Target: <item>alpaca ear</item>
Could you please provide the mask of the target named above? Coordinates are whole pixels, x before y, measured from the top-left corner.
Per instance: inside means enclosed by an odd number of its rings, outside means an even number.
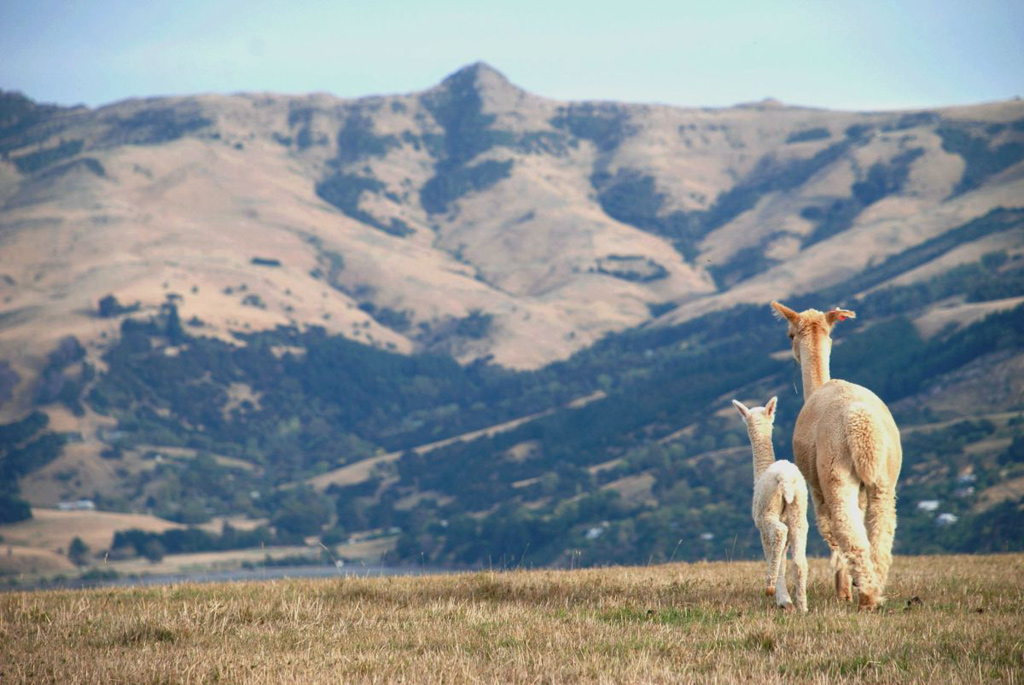
[[[737,400],[733,399],[732,403],[736,408],[739,411],[745,422],[749,414],[749,410],[747,407]]]
[[[772,307],[777,318],[784,319],[792,323],[796,323],[799,319],[799,314],[793,310],[776,301],[771,301],[770,306]]]
[[[765,414],[770,420],[774,421],[777,403],[777,397],[773,396],[765,405]]]
[[[829,325],[833,325],[838,321],[843,321],[848,318],[853,319],[857,317],[854,311],[843,309],[835,308],[826,313],[826,320]]]

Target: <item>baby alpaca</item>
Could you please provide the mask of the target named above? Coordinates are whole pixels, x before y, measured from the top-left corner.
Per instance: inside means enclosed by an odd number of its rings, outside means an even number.
[[[753,519],[760,532],[767,565],[766,595],[775,596],[777,605],[784,610],[792,609],[793,604],[786,587],[784,558],[787,546],[790,547],[796,578],[796,608],[801,612],[807,612],[806,588],[808,567],[806,558],[808,494],[806,482],[800,471],[792,462],[784,460],[775,461],[772,436],[777,398],[773,396],[764,407],[748,408],[737,400],[732,401],[746,423],[753,454],[754,472]]]

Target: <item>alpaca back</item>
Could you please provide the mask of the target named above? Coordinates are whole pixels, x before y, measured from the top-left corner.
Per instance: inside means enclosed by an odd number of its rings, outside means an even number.
[[[855,475],[859,481],[871,485],[896,483],[902,464],[902,453],[898,429],[888,408],[883,401],[867,388],[834,378],[812,394],[807,400],[798,417],[793,436],[794,460],[812,488],[820,488],[818,475],[828,472],[841,471]]]
[[[807,512],[807,486],[804,478],[799,469],[790,461],[780,460],[774,462],[761,476],[755,484],[752,512],[754,518],[757,523],[767,514],[773,514],[783,520],[789,520],[783,514]]]

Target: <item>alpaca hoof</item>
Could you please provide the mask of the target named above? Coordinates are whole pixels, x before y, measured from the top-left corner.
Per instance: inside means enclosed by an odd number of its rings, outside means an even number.
[[[835,585],[838,598],[842,601],[852,601],[853,597],[852,584],[850,576],[844,570],[840,569],[835,572]]]
[[[858,611],[871,612],[876,610],[880,604],[879,600],[872,594],[864,592],[860,592],[858,598]]]
[[[765,588],[765,596],[769,597],[773,597],[775,594],[775,589],[773,586],[769,586]]]

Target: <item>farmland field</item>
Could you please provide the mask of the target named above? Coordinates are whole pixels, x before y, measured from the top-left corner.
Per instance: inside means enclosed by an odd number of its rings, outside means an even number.
[[[780,613],[760,593],[762,564],[750,562],[679,564],[566,571],[487,571],[442,576],[347,578],[79,591],[22,592],[0,595],[0,679],[4,682],[576,682],[767,681],[830,682],[851,680],[878,682],[1020,682],[1024,673],[1024,587],[1024,555],[897,557],[886,604],[878,613],[864,614],[833,599],[826,559],[811,559],[810,612],[805,616]]]

